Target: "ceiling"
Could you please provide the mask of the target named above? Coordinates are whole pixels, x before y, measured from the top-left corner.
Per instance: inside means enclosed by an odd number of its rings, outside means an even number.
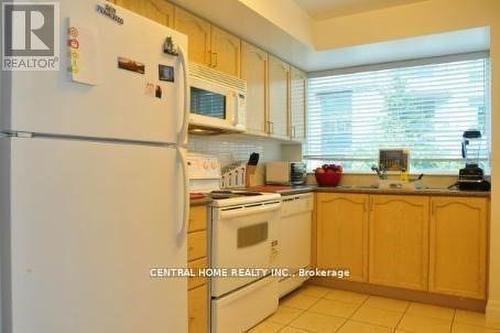
[[[337,16],[347,15],[394,6],[420,2],[426,0],[294,0],[301,7],[313,18],[317,20],[321,20]]]

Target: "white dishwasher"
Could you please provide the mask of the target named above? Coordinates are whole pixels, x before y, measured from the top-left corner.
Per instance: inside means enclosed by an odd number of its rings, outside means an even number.
[[[286,196],[283,196],[283,202],[280,221],[279,246],[280,250],[279,259],[279,267],[288,269],[291,274],[297,273],[299,269],[311,267],[311,237],[313,202],[313,193],[306,193]],[[297,276],[282,278],[279,282],[279,293],[281,297],[301,286],[307,279]]]

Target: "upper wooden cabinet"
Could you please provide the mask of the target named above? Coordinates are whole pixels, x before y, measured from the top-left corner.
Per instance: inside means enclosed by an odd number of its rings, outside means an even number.
[[[317,260],[317,267],[324,269],[345,269],[350,271],[350,281],[367,282],[367,248],[368,226],[368,208],[369,196],[362,194],[350,194],[318,193],[316,196],[316,214],[317,224],[316,228]]]
[[[291,66],[290,77],[291,82],[290,87],[291,91],[290,96],[290,139],[297,141],[302,141],[305,139],[306,131],[306,83],[307,77],[305,73]]]
[[[229,33],[190,13],[176,6],[175,11],[174,29],[186,34],[189,40],[189,59],[194,62],[211,67],[228,74],[239,77],[240,73],[240,61],[241,43],[240,39]]]
[[[428,276],[429,198],[420,196],[397,196],[377,195],[372,197],[369,227],[369,283],[419,290],[427,290],[428,284]]]
[[[288,64],[273,56],[269,56],[269,100],[268,123],[268,133],[272,136],[279,138],[289,138],[288,124],[289,102],[290,67]]]
[[[222,72],[239,77],[240,75],[240,67],[241,45],[240,39],[229,33],[212,25],[211,36],[212,67]]]
[[[188,52],[189,60],[200,64],[209,65],[211,64],[211,52],[210,48],[211,40],[211,25],[206,21],[178,7],[175,7],[175,12],[174,29],[188,35]]]
[[[110,2],[125,8],[134,12],[169,27],[173,27],[174,10],[174,6],[170,3],[166,1],[162,0],[111,0]]]
[[[247,132],[255,134],[266,135],[266,129],[267,93],[267,82],[268,60],[268,54],[264,51],[246,42],[242,42],[241,65],[241,78],[247,81],[246,126]]]
[[[488,200],[483,198],[436,197],[431,199],[430,253],[430,277],[429,288],[432,292],[481,299],[486,299],[487,249]]]

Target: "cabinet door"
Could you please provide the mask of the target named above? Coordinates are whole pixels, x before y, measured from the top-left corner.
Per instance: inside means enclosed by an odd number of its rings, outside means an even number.
[[[351,272],[350,280],[354,281],[367,282],[367,249],[368,205],[369,199],[368,195],[358,194],[346,194],[318,193],[316,198],[317,244],[317,267],[325,269],[345,269]]]
[[[212,25],[211,36],[212,66],[219,71],[238,77],[240,76],[240,64],[241,42],[239,38]]]
[[[289,65],[278,59],[272,56],[269,56],[269,110],[268,133],[275,137],[282,138],[286,138],[289,136],[288,129],[288,111],[289,103],[288,105],[289,91],[289,72],[290,70]]]
[[[429,198],[418,196],[395,196],[373,195],[371,199],[371,208],[369,224],[369,283],[419,290],[427,290],[428,284],[428,240],[429,218]]]
[[[188,46],[189,60],[204,65],[210,65],[210,35],[211,25],[206,21],[178,7],[175,7],[174,29],[188,35]]]
[[[189,318],[188,325],[188,329],[189,333],[203,333],[208,331],[208,301],[207,284],[191,290],[188,293],[188,314]]]
[[[482,299],[486,298],[487,230],[488,208],[488,200],[483,198],[434,197],[431,202],[430,251],[430,272],[429,287],[431,292]]]
[[[144,16],[150,19],[169,27],[173,27],[174,6],[168,2],[163,0],[113,0],[112,2],[118,5],[135,12],[140,15]]]
[[[295,68],[293,66],[290,73],[291,81],[290,104],[290,136],[292,140],[301,141],[305,140],[306,110],[306,74]]]
[[[266,130],[267,90],[268,54],[264,51],[246,42],[242,42],[241,73],[241,78],[247,81],[246,119],[246,124],[247,132],[255,134],[266,134]]]

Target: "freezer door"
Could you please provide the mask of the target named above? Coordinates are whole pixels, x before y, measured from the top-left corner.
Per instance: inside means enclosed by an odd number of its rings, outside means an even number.
[[[13,72],[5,75],[3,85],[11,91],[2,101],[6,114],[0,129],[50,134],[134,140],[140,141],[176,143],[183,121],[184,70],[180,64],[182,58],[163,53],[163,43],[170,35],[175,43],[187,51],[187,37],[155,22],[104,1],[80,0],[60,0],[61,35],[60,40],[60,71],[43,71]],[[68,32],[69,20],[79,28],[78,65],[81,72],[93,69],[97,76],[96,86],[73,82],[69,71]],[[107,4],[116,8],[116,15],[124,19],[122,25],[96,11],[96,3]],[[169,75],[160,77],[159,65],[174,67],[173,82],[168,81]],[[122,66],[131,70],[119,68],[119,58],[123,58]],[[140,68],[144,64],[144,74]],[[134,61],[135,65],[126,61]]]
[[[186,267],[187,258],[185,229],[179,234],[180,212],[183,205],[181,173],[176,150],[170,148],[44,139],[11,139],[12,172],[11,179],[11,257],[13,333],[88,333],[187,332],[187,282],[185,278],[150,279],[150,269],[160,267]]]

